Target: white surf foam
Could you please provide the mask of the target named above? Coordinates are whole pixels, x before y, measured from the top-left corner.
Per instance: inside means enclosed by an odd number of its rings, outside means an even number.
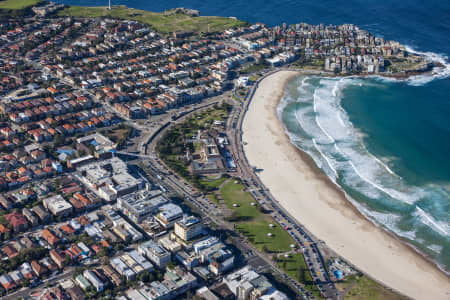
[[[298,82],[305,89],[294,99],[286,97],[281,101],[302,103],[302,105],[289,112],[291,119],[306,135],[287,131],[292,142],[310,155],[319,168],[323,169],[334,183],[339,176],[344,184],[356,190],[372,200],[392,209],[404,211],[418,200],[423,198],[426,193],[422,188],[406,185],[401,178],[388,165],[385,158],[379,158],[368,151],[362,139],[362,134],[353,125],[341,104],[344,88],[353,85],[366,84],[366,81],[359,78],[352,77],[337,79],[328,78],[308,77]],[[394,214],[388,215],[361,208],[359,204],[362,213],[374,221],[385,226],[389,230],[400,236],[415,241],[415,230],[401,230],[395,225],[401,217]],[[423,224],[442,234],[448,234],[448,227],[444,224],[432,222],[424,215],[416,213],[424,219]],[[312,78],[319,82],[318,86],[309,83],[307,78]],[[279,108],[283,105],[283,111],[287,104],[280,104]]]
[[[405,46],[405,50],[410,53],[418,55],[423,55],[428,62],[438,63],[442,66],[438,67],[434,67],[431,73],[410,76],[406,79],[402,79],[391,77],[387,77],[379,75],[370,76],[380,81],[385,82],[405,82],[410,85],[415,86],[421,86],[426,84],[436,79],[442,79],[450,77],[450,64],[446,55],[429,52],[424,52],[416,50],[409,46]]]
[[[436,62],[442,65],[442,67],[435,67],[432,71],[432,75],[419,75],[413,76],[407,79],[407,82],[412,85],[423,85],[435,79],[439,79],[446,78],[450,76],[450,64],[448,61],[448,57],[444,55],[431,52],[423,52],[415,50],[408,46],[405,46],[405,49],[409,52],[414,54],[421,55],[425,56],[426,60],[432,62]]]
[[[336,170],[333,166],[328,157],[321,151],[316,142],[314,138],[312,140],[315,148],[325,160],[330,168],[334,173],[336,179],[338,176],[338,174]]]
[[[445,236],[450,236],[450,228],[449,224],[444,224],[443,222],[439,222],[437,221],[431,216],[418,206],[416,206],[416,210],[415,215],[419,218],[422,223],[432,228],[436,231],[440,233]]]
[[[433,245],[429,245],[427,248],[435,252],[436,253],[441,254],[441,252],[443,249],[443,247],[439,245],[431,244]]]
[[[391,213],[385,213],[372,210],[369,209],[357,202],[353,200],[352,203],[360,212],[371,220],[377,225],[380,225],[399,236],[411,240],[416,240],[416,231],[412,230],[410,231],[406,231],[399,229],[397,224],[401,220],[401,216]]]
[[[411,193],[403,193],[391,188],[384,186],[386,181],[391,181],[391,179],[386,177],[385,170],[390,175],[396,175],[391,169],[377,157],[369,152],[364,145],[360,133],[356,130],[347,117],[340,118],[345,112],[342,108],[340,103],[342,96],[342,92],[347,86],[361,83],[359,79],[349,78],[342,78],[338,80],[332,79],[322,79],[320,82],[320,87],[316,88],[313,95],[313,104],[316,124],[320,130],[326,137],[328,142],[334,144],[334,148],[339,155],[348,159],[348,164],[357,176],[371,186],[379,191],[388,195],[392,198],[400,200],[408,204],[411,204],[418,199],[411,198]],[[328,159],[330,162],[330,153],[323,153]],[[395,185],[400,185],[400,182]]]

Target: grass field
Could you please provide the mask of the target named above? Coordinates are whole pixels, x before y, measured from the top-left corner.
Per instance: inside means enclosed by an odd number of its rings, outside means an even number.
[[[211,192],[213,193],[208,193],[206,196],[210,201],[218,204],[219,202],[219,200],[215,192]]]
[[[230,18],[223,17],[207,16],[193,17],[189,15],[183,14],[164,15],[163,13],[157,13],[125,7],[126,6],[115,7],[111,10],[109,10],[105,7],[91,7],[71,6],[57,13],[61,16],[88,17],[108,17],[122,19],[135,20],[150,25],[153,29],[162,33],[178,32],[182,31],[205,32],[213,32],[222,31],[226,29],[242,26],[246,24],[246,22]]]
[[[356,279],[356,282],[353,286],[347,293],[345,296],[345,299],[354,300],[398,300],[408,299],[386,288],[374,281],[365,276],[357,278],[353,276],[343,282],[335,284],[337,285],[338,289],[342,290],[351,285]]]
[[[278,258],[277,264],[281,269],[285,271],[287,275],[288,275],[295,280],[304,284],[306,289],[311,292],[318,298],[321,298],[320,293],[316,286],[314,284],[312,278],[310,274],[302,253],[297,253],[292,255],[288,258],[282,257]]]
[[[203,189],[203,190],[207,190],[209,191],[206,195],[207,198],[211,201],[215,203],[219,203],[219,200],[215,191],[216,190],[218,189],[221,184],[225,182],[225,181],[229,178],[225,176],[221,176],[220,178],[214,180],[202,179],[200,180],[200,184]]]
[[[42,1],[40,0],[0,0],[0,9],[5,9],[18,10],[30,7],[35,5]]]
[[[239,223],[236,227],[236,229],[247,237],[251,243],[255,246],[260,250],[272,253],[285,252],[291,250],[290,245],[294,243],[290,235],[283,229],[278,225],[274,228],[270,228],[270,218],[263,218],[252,221],[244,222]],[[273,235],[269,237],[267,234],[269,233]]]
[[[250,204],[257,201],[249,193],[244,191],[243,184],[233,179],[224,185],[220,190],[222,196],[227,207],[234,211],[235,217],[236,230],[245,235],[252,244],[260,250],[273,253],[286,252],[290,250],[290,245],[295,243],[291,236],[282,228],[269,216],[260,211],[257,205],[253,206]],[[273,224],[276,226],[272,228],[268,224]],[[234,203],[238,207],[233,207]],[[269,232],[273,236],[268,236]]]
[[[213,188],[211,189],[216,189],[224,182],[229,178],[227,177],[223,176],[219,178],[214,180],[203,179],[200,181],[202,185],[203,185],[206,187]]]
[[[236,180],[232,179],[224,185],[220,190],[220,192],[225,202],[226,206],[230,209],[234,210],[237,214],[237,216],[247,220],[253,219],[259,217],[263,214],[258,210],[256,206],[251,205],[252,202],[256,202],[250,193],[244,191],[244,187],[241,182],[235,183]],[[237,204],[237,207],[233,207],[233,204]]]
[[[242,74],[248,74],[252,73],[259,72],[269,67],[270,66],[265,64],[259,63],[261,64],[253,64],[246,67],[242,69],[239,73]]]
[[[258,74],[254,75],[253,75],[249,77],[249,80],[254,82],[258,80],[261,76]]]

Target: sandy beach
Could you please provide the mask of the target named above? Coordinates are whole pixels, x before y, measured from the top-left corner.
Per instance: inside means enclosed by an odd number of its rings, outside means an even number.
[[[272,194],[286,210],[318,238],[325,241],[330,248],[363,271],[384,284],[414,299],[450,299],[450,279],[431,263],[407,246],[367,220],[350,204],[341,190],[333,184],[323,172],[317,168],[311,158],[291,144],[282,124],[278,119],[276,109],[280,99],[283,95],[286,82],[298,73],[287,71],[280,71],[266,78],[261,82],[253,98],[243,123],[243,134],[244,150],[250,164],[263,170],[257,174]]]

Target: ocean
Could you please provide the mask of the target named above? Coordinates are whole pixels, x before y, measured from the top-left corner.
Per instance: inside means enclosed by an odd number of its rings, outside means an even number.
[[[338,78],[323,78],[311,76],[300,76],[287,85],[286,93],[279,107],[279,114],[293,143],[311,156],[319,167],[350,196],[350,200],[367,218],[400,237],[437,263],[444,271],[450,271],[450,68],[448,61],[450,51],[450,1],[349,0],[345,1],[265,0],[230,1],[207,0],[173,0],[159,1],[137,0],[112,0],[112,4],[124,4],[130,7],[158,11],[178,7],[198,9],[202,15],[232,16],[251,22],[262,22],[270,26],[303,22],[331,24],[352,23],[387,39],[397,40],[414,51],[424,53],[431,59],[441,61],[446,67],[436,71],[433,76],[416,76],[408,80],[396,80],[379,77],[361,78],[356,77]],[[107,0],[57,0],[56,2],[74,5],[97,6],[107,6]]]

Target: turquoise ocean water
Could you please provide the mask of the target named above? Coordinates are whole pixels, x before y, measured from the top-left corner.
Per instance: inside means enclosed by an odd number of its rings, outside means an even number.
[[[227,1],[211,0],[175,0],[159,1],[137,0],[112,0],[112,4],[124,4],[130,7],[158,11],[176,7],[185,7],[197,9],[204,15],[234,16],[252,22],[263,22],[271,26],[284,22],[291,24],[300,22],[334,24],[352,23],[387,39],[397,40],[414,50],[426,53],[429,58],[444,63],[447,67],[439,70],[432,76],[418,76],[406,81],[398,81],[377,77],[332,79],[313,77],[298,77],[288,85],[286,96],[280,105],[279,112],[293,143],[310,154],[319,166],[338,184],[347,192],[355,206],[367,217],[405,240],[439,264],[445,270],[450,271],[450,88],[448,57],[450,49],[450,1],[431,0],[427,1],[415,0],[402,1],[390,0],[330,0],[316,1],[294,0],[231,0]],[[106,5],[108,1],[92,0],[56,0],[61,3],[91,6]]]

